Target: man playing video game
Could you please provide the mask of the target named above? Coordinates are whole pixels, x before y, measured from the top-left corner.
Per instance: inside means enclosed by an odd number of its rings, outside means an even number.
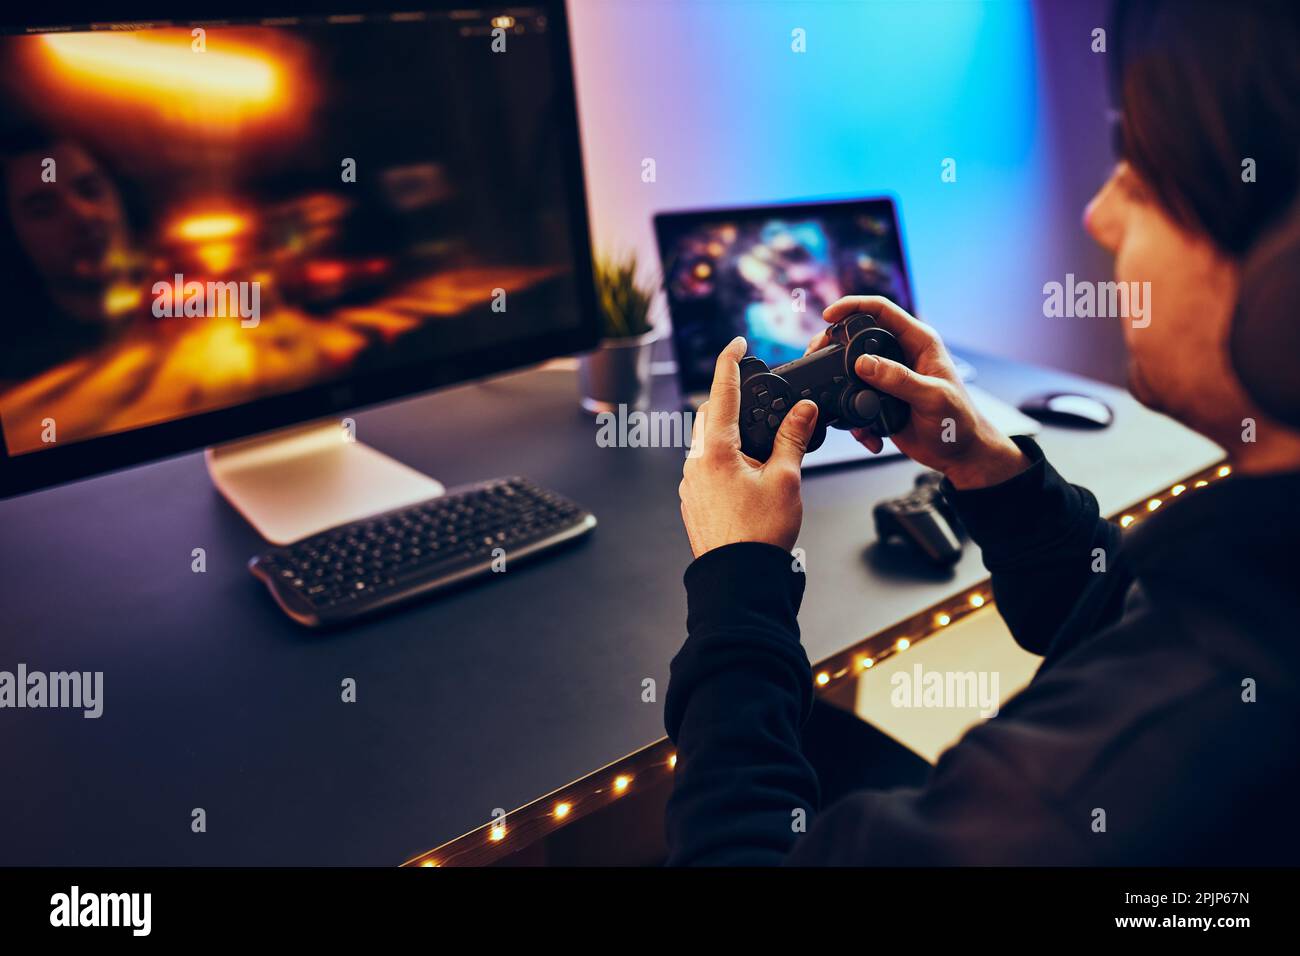
[[[1117,280],[1151,282],[1154,321],[1144,328],[1125,322],[1133,394],[1225,447],[1233,476],[1180,498],[1127,533],[1100,517],[1094,496],[1058,475],[1031,439],[1009,440],[987,425],[973,407],[942,342],[932,329],[882,297],[848,297],[825,310],[830,324],[864,311],[899,339],[907,364],[864,356],[854,369],[864,381],[911,404],[911,421],[894,439],[903,453],[947,476],[943,487],[991,571],[997,607],[1020,645],[1044,659],[1031,685],[943,755],[921,786],[859,790],[825,805],[801,732],[814,698],[796,617],[805,582],[790,558],[801,525],[800,466],[817,410],[804,400],[785,417],[769,460],[761,465],[740,452],[739,338],[722,351],[680,488],[682,514],[695,560],[686,573],[689,638],[673,663],[665,720],[679,755],[667,822],[670,864],[1294,864],[1300,860],[1300,828],[1293,807],[1300,776],[1300,650],[1294,552],[1300,529],[1300,423],[1291,373],[1289,406],[1262,406],[1229,344],[1250,256],[1293,211],[1300,173],[1300,14],[1283,4],[1230,5],[1153,0],[1119,7],[1109,57],[1121,115],[1121,161],[1086,209],[1085,228],[1114,257]],[[1269,181],[1245,184],[1239,172],[1244,155],[1269,166]],[[1295,322],[1293,301],[1268,303],[1279,321]],[[1107,554],[1106,573],[1092,572],[1096,548]],[[956,441],[942,441],[946,419],[956,422]],[[801,809],[809,821],[806,834],[791,823]],[[1257,423],[1253,441],[1242,441],[1246,421]],[[858,440],[879,451],[879,439],[862,432]],[[1109,826],[1093,827],[1101,809]]]

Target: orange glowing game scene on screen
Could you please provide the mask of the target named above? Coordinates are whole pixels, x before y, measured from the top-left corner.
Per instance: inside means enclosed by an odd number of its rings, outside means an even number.
[[[565,215],[559,146],[548,125],[551,91],[533,62],[546,56],[546,17],[519,9],[512,18],[512,55],[492,58],[481,41],[492,23],[433,13],[345,23],[313,19],[213,26],[197,38],[187,26],[0,36],[0,281],[0,422],[10,455],[36,451],[52,444],[97,437],[291,392],[338,379],[471,352],[577,321],[569,310],[544,307],[571,300],[570,225]],[[522,330],[522,321],[555,325]]]

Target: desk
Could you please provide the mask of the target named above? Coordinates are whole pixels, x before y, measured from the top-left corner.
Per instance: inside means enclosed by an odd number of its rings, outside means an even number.
[[[85,720],[77,710],[1,710],[0,864],[160,865],[393,864],[481,825],[500,807],[509,811],[660,738],[669,661],[683,639],[685,605],[680,576],[690,558],[675,496],[683,459],[681,449],[600,449],[594,423],[578,410],[575,379],[569,370],[532,370],[357,414],[357,437],[450,484],[520,472],[595,511],[601,524],[583,545],[477,586],[333,634],[308,633],[283,616],[244,567],[260,539],[212,489],[197,453],[0,503],[0,669],[103,671],[103,717]],[[807,476],[803,535],[810,579],[800,621],[814,663],[986,577],[974,548],[948,575],[917,578],[874,557],[870,505],[909,487],[918,466],[895,459]],[[1114,426],[1097,433],[1045,429],[1039,441],[1062,474],[1093,489],[1104,512],[1117,510],[1218,460],[1219,448],[1139,406],[1119,390],[1011,362],[974,356],[981,386],[1008,401],[1073,383],[1108,398],[1118,412]],[[655,402],[675,408],[673,384],[663,378]],[[357,681],[357,702],[342,703],[340,684],[349,676]],[[207,572],[191,571],[191,550],[206,549]],[[207,832],[191,832],[191,810],[206,810]],[[642,702],[642,681],[657,681],[657,702]]]

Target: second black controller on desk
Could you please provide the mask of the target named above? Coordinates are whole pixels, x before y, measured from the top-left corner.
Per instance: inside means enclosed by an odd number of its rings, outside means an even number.
[[[833,344],[771,370],[759,358],[747,357],[740,362],[741,400],[739,428],[743,453],[762,462],[771,456],[774,439],[786,414],[801,399],[812,399],[820,408],[816,428],[806,450],[813,451],[823,443],[828,425],[843,429],[863,428],[883,438],[905,427],[911,411],[905,402],[871,388],[854,373],[854,365],[860,356],[872,353],[903,364],[902,350],[891,333],[875,325],[872,315],[854,314],[832,328]]]

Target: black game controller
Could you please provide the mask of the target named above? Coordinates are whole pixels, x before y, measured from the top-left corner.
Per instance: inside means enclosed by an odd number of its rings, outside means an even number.
[[[946,566],[954,564],[962,556],[962,543],[965,532],[956,514],[942,494],[943,475],[932,471],[917,476],[913,490],[905,495],[879,502],[873,510],[878,539],[886,545],[910,545],[935,565]]]
[[[861,355],[873,354],[904,363],[903,352],[892,334],[874,324],[873,316],[857,313],[832,327],[833,344],[771,370],[759,358],[745,357],[739,365],[741,382],[740,429],[742,452],[763,462],[771,455],[776,434],[788,411],[801,399],[814,400],[819,410],[816,428],[806,450],[814,451],[823,443],[828,425],[843,429],[863,428],[883,438],[905,427],[911,411],[905,402],[871,388],[854,373],[854,364]]]

